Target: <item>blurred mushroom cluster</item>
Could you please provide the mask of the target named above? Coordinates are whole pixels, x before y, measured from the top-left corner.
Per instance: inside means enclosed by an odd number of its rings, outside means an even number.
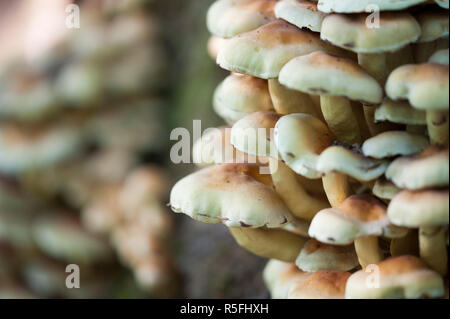
[[[448,298],[447,256],[449,212],[449,45],[448,1],[405,0],[397,1],[359,0],[217,0],[208,9],[207,26],[212,35],[208,44],[209,53],[219,66],[232,73],[216,88],[213,102],[214,110],[228,125],[208,132],[194,144],[193,158],[202,168],[178,182],[171,191],[170,202],[173,212],[185,214],[200,222],[212,224],[224,223],[239,245],[257,255],[270,259],[264,271],[264,280],[273,298]]]
[[[0,297],[60,297],[64,298],[127,297],[171,297],[177,293],[177,275],[172,263],[170,239],[173,226],[165,204],[168,191],[167,175],[159,165],[167,146],[163,93],[166,85],[164,74],[167,63],[158,19],[153,13],[152,1],[143,0],[47,1],[24,1],[0,1],[2,51],[0,55]],[[81,277],[79,289],[67,289],[66,284],[66,266],[73,264],[78,265]],[[133,275],[120,266],[131,268]]]

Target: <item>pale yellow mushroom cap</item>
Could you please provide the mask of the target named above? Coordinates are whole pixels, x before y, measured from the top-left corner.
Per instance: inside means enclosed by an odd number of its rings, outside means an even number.
[[[411,105],[415,108],[423,110],[449,110],[449,69],[448,65],[443,65],[435,63],[423,63],[425,64],[405,65],[401,66],[393,71],[389,76],[386,85],[386,92],[389,97],[394,100],[403,99],[407,99]]]
[[[310,225],[309,231],[309,235],[321,242],[334,245],[347,245],[352,243],[356,238],[368,236],[385,236],[391,238],[403,237],[407,231],[391,224],[387,216],[387,208],[384,203],[372,196],[366,195],[353,195],[345,200],[338,208],[333,208],[325,209],[317,213]]]
[[[215,112],[227,122],[227,123],[232,124],[249,114],[260,111],[268,111],[273,110],[272,101],[269,92],[267,81],[249,76],[237,74],[231,74],[220,84],[215,91],[213,99],[213,105]]]
[[[318,0],[318,9],[323,12],[332,13],[332,12],[341,13],[349,13],[370,12],[375,6],[381,11],[387,11],[402,10],[425,2],[428,0],[357,0],[359,1],[351,0]]]
[[[388,207],[388,216],[392,223],[396,225],[412,228],[417,228],[431,226],[441,226],[449,224],[449,191],[448,190],[431,190],[415,191],[403,190],[393,198]]]
[[[436,63],[449,66],[449,49],[443,49],[437,51],[429,58],[429,62],[432,63]]]
[[[231,133],[231,143],[238,150],[247,154],[258,156],[266,156],[277,157],[277,151],[275,146],[273,130],[277,122],[281,117],[281,115],[271,112],[255,112],[245,117],[234,124]]]
[[[301,91],[306,93],[324,96],[344,96],[351,100],[362,101],[366,104],[377,104],[381,103],[383,96],[383,90],[376,80],[372,77],[360,66],[351,60],[331,55],[321,51],[317,51],[310,54],[294,58],[285,65],[280,72],[279,77],[279,82],[289,88]]]
[[[418,40],[419,43],[430,42],[449,35],[449,15],[448,11],[440,9],[434,8],[419,11],[417,15],[415,16],[421,27],[422,32],[420,37]]]
[[[379,159],[397,156],[398,155],[412,155],[421,152],[426,149],[429,145],[428,139],[422,135],[409,133],[405,131],[388,131],[379,134],[365,141],[362,146],[362,151],[365,156]]]
[[[216,61],[218,54],[219,51],[224,42],[228,40],[227,39],[214,36],[211,36],[208,41],[207,46],[207,50],[210,57],[215,61]]]
[[[289,263],[284,262],[276,260],[270,260],[266,265],[263,272],[263,280],[271,295],[272,299],[286,299],[291,288],[296,281],[301,278],[308,275],[308,273],[302,271],[295,266],[295,264]]]
[[[359,181],[370,181],[376,179],[384,174],[389,164],[386,160],[381,160],[369,158],[341,146],[332,146],[324,150],[318,159],[316,169],[322,173],[339,172],[352,177]]]
[[[375,111],[375,119],[377,122],[384,121],[389,121],[394,123],[416,125],[426,125],[426,112],[424,111],[413,108],[408,102],[400,100],[396,101],[390,99],[386,99]]]
[[[358,53],[378,53],[395,51],[410,43],[416,42],[421,33],[420,26],[413,16],[405,12],[386,12],[380,15],[379,27],[369,28],[367,25],[367,14],[350,15],[330,14],[323,21],[321,33],[321,39],[328,41],[337,46]]]
[[[302,270],[308,272],[314,272],[322,270],[333,270],[348,271],[356,268],[359,264],[357,256],[353,245],[346,246],[328,245],[320,242],[314,239],[310,239],[305,245],[298,256],[295,263]]]
[[[444,296],[444,284],[441,276],[437,273],[429,269],[422,260],[414,256],[405,255],[398,257],[390,258],[381,262],[374,266],[370,265],[366,268],[355,273],[348,279],[346,287],[346,299],[390,299],[405,298],[409,299],[422,298],[435,298]]]
[[[286,206],[270,185],[271,181],[270,175],[259,175],[259,166],[246,164],[224,164],[203,169],[180,180],[172,189],[170,199],[170,204],[173,211],[177,213],[183,213],[190,216],[194,219],[202,222],[214,224],[222,222],[229,227],[259,227],[266,226],[272,228],[279,227],[289,222],[292,218],[291,214]],[[261,183],[263,179],[266,184]]]
[[[448,150],[441,150],[431,147],[416,156],[400,157],[391,163],[386,172],[386,178],[392,181],[396,186],[413,190],[435,187],[444,187],[449,185],[449,155]]]
[[[349,272],[330,270],[322,270],[317,272],[306,275],[296,280],[294,284],[291,287],[288,293],[288,299],[345,299],[345,289],[347,281],[351,274]]]
[[[316,32],[320,32],[322,22],[326,14],[322,12],[317,9],[317,4],[309,1],[303,0],[286,0],[282,1],[278,1],[275,7],[275,14],[277,18],[282,19],[300,28],[306,28],[312,31]]]
[[[277,123],[275,127],[275,143],[282,159],[292,170],[301,175],[311,178],[318,178],[322,175],[317,171],[317,164],[320,154],[328,147],[332,144],[333,140],[332,136],[325,124],[313,116],[305,114],[290,114],[281,118]]]
[[[218,0],[213,3],[209,9],[207,15],[207,25],[208,29],[213,35],[224,38],[229,38],[255,29],[275,19],[273,8],[277,2],[273,0]]]
[[[229,40],[222,46],[217,59],[217,63],[224,69],[234,72],[246,74],[265,79],[277,78],[282,67],[293,58],[302,55],[308,54],[312,52],[320,50],[344,56],[348,54],[337,48],[321,40],[317,34],[302,30],[282,20],[277,20],[261,27],[255,30],[235,37]]]
[[[384,178],[381,178],[376,181],[374,186],[372,190],[372,192],[376,197],[387,200],[390,200],[401,191],[401,189],[397,187],[393,183],[389,181]]]

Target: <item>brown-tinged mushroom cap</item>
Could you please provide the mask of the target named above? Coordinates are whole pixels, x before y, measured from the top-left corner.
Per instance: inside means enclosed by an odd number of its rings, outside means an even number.
[[[295,266],[295,264],[289,263],[284,262],[276,260],[270,260],[266,265],[263,272],[263,278],[264,282],[270,293],[272,299],[286,299],[290,290],[292,286],[298,279],[308,275],[308,273],[302,271]]]
[[[307,272],[314,272],[322,270],[331,270],[348,271],[354,269],[359,265],[357,256],[354,247],[351,245],[346,246],[328,245],[320,242],[314,239],[310,239],[304,246],[297,258],[295,262],[300,269]]]
[[[387,11],[402,10],[416,5],[422,3],[426,2],[428,0],[361,0],[357,1],[351,0],[318,0],[318,9],[323,12],[330,13],[336,12],[337,13],[352,13],[369,12],[374,8],[371,6],[376,6],[377,9],[381,11]]]
[[[412,155],[421,152],[426,149],[429,145],[427,138],[419,134],[414,134],[404,131],[387,131],[371,138],[365,141],[362,146],[362,151],[365,156],[379,159],[397,156],[398,155]]]
[[[429,62],[432,63],[436,63],[449,66],[449,49],[443,49],[437,51],[429,58]]]
[[[340,146],[331,146],[322,152],[318,159],[316,169],[323,173],[339,172],[352,177],[359,181],[370,181],[376,179],[384,174],[389,164],[386,160],[381,160],[369,158],[344,147]]]
[[[347,281],[346,290],[346,299],[383,299],[406,298],[410,299],[419,298],[435,298],[444,296],[444,286],[442,278],[439,274],[429,269],[422,260],[413,256],[405,255],[398,257],[390,258],[377,264],[376,267],[372,266],[354,273]],[[374,287],[367,284],[373,276],[377,276],[378,282],[374,282]]]
[[[438,39],[449,35],[449,22],[448,11],[446,11],[441,9],[433,8],[432,9],[420,10],[416,16],[415,16],[420,25],[422,30],[421,35],[418,40],[419,43],[433,41]]]
[[[269,111],[273,109],[271,98],[269,92],[267,81],[249,76],[237,74],[231,74],[219,85],[215,91],[213,99],[213,105],[215,112],[229,124],[233,124],[242,118],[254,112],[263,111]]]
[[[449,224],[449,190],[429,190],[417,191],[403,190],[393,198],[388,207],[388,216],[392,223],[396,225],[412,228],[416,228],[432,226],[441,226]]]
[[[258,156],[268,156],[277,157],[277,152],[274,141],[273,133],[273,129],[278,120],[281,118],[281,115],[271,112],[256,112],[248,115],[234,124],[231,133],[231,143],[238,150],[247,154]]]
[[[374,186],[372,190],[372,193],[377,197],[381,199],[388,200],[390,200],[402,190],[396,186],[391,182],[385,179],[386,178],[381,178],[376,181]]]
[[[314,218],[309,229],[309,235],[324,243],[338,245],[349,245],[359,237],[374,236],[382,236],[392,238],[405,236],[406,232],[402,229],[392,225],[388,218],[386,205],[374,197],[367,195],[353,195],[348,198],[337,208],[331,208],[320,211]]]
[[[379,27],[373,28],[368,28],[366,20],[367,14],[349,15],[331,14],[325,18],[322,25],[321,36],[323,40],[328,41],[337,46],[358,53],[379,53],[395,51],[410,43],[416,42],[421,33],[420,25],[409,13],[403,12],[387,12],[380,15]]]
[[[170,199],[170,204],[174,212],[187,214],[194,219],[202,222],[214,224],[222,222],[229,227],[259,227],[266,226],[272,228],[279,227],[291,221],[291,214],[286,206],[270,185],[270,175],[259,175],[259,166],[246,164],[224,164],[203,169],[180,180],[172,189]],[[264,180],[265,184],[260,181]]]
[[[218,0],[212,4],[207,13],[207,25],[208,29],[213,35],[224,38],[229,38],[245,32],[253,30],[275,19],[273,8],[277,2],[273,0]]]
[[[381,103],[383,95],[383,90],[376,80],[372,77],[360,66],[351,60],[331,55],[321,51],[317,51],[310,54],[294,58],[285,65],[280,72],[279,77],[280,83],[292,89],[298,90],[306,93],[315,94],[323,96],[342,96],[354,101],[363,101],[367,104],[377,104]]]
[[[343,271],[327,270],[322,270],[320,271],[306,275],[296,280],[294,284],[291,287],[288,293],[288,299],[345,299],[345,289],[347,281],[351,274],[351,273]]]
[[[433,63],[426,63],[422,64],[401,66],[392,72],[389,76],[386,85],[386,92],[389,97],[394,100],[403,99],[407,99],[412,107],[423,110],[449,110],[449,67],[444,65]]]
[[[340,49],[320,40],[319,36],[313,33],[302,30],[282,20],[277,20],[261,27],[253,31],[235,37],[229,40],[222,46],[217,59],[218,64],[225,69],[234,72],[246,74],[261,78],[268,79],[277,77],[282,67],[290,60],[295,57],[320,50],[343,56],[348,55]]]
[[[313,116],[305,114],[291,114],[283,117],[278,121],[275,127],[275,143],[282,159],[292,170],[301,175],[311,178],[320,178],[321,174],[317,170],[317,164],[320,154],[328,147],[332,144],[333,140],[332,136],[325,124]]]
[[[226,40],[227,42],[227,39],[214,36],[211,36],[208,41],[207,46],[207,50],[210,57],[215,61],[216,61],[217,57],[221,47]]]
[[[282,19],[300,28],[306,28],[312,31],[316,32],[320,32],[322,22],[326,14],[318,10],[316,3],[304,0],[284,0],[277,3],[275,7],[275,14],[277,18]]]
[[[389,99],[385,99],[385,101],[376,109],[375,114],[375,119],[377,122],[382,121],[389,121],[394,123],[414,125],[426,125],[426,112],[424,111],[413,108],[408,102],[404,101],[396,101]]]
[[[435,187],[444,187],[449,185],[449,155],[448,150],[441,150],[430,147],[423,152],[415,156],[401,157],[391,163],[386,172],[386,177],[393,182],[396,186],[413,190]]]

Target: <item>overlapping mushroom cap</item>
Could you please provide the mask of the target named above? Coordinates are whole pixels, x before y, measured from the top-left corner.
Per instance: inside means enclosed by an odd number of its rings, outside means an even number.
[[[310,273],[296,280],[290,288],[288,295],[288,299],[345,299],[345,290],[347,281],[351,274],[349,272],[330,270],[322,270],[312,273]]]
[[[275,7],[275,14],[277,18],[282,19],[300,28],[305,28],[310,30],[314,32],[320,32],[321,28],[322,22],[326,14],[318,10],[316,3],[304,0],[284,0],[278,2]]]
[[[410,299],[415,298],[435,298],[444,296],[444,284],[440,275],[428,268],[418,257],[405,255],[400,257],[390,258],[375,265],[357,272],[350,276],[347,282],[345,295],[347,299],[383,299],[406,298]]]
[[[375,6],[381,11],[400,10],[405,9],[425,2],[428,0],[362,0],[358,1],[348,0],[318,0],[318,6],[319,10],[325,12],[349,13],[370,12]]]
[[[173,211],[186,214],[199,221],[207,223],[223,223],[230,227],[259,227],[266,226],[270,228],[279,227],[289,222],[292,218],[291,214],[283,202],[270,185],[270,176],[259,175],[259,166],[244,164],[224,164],[203,169],[180,180],[171,190],[170,203]]]

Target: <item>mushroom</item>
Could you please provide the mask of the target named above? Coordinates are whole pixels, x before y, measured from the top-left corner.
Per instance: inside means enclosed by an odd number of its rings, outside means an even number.
[[[308,54],[317,50],[321,50],[339,55],[348,56],[348,53],[321,40],[316,34],[302,30],[282,20],[278,20],[267,24],[253,31],[239,35],[229,40],[222,46],[217,59],[218,64],[223,68],[230,71],[250,75],[264,79],[277,78],[280,71],[284,65],[293,58],[302,55]]]
[[[304,272],[299,269],[293,264],[280,261],[276,260],[270,260],[266,265],[263,271],[263,278],[264,282],[270,293],[272,299],[286,299],[291,288],[296,281],[308,274]]]
[[[346,246],[328,245],[320,242],[314,239],[309,239],[304,245],[300,253],[294,263],[302,270],[308,272],[315,272],[323,270],[328,270],[349,271],[355,268],[359,265],[358,259],[354,247],[351,245]]]
[[[416,191],[404,190],[394,197],[391,202],[388,209],[388,216],[393,224],[410,228],[419,228],[420,256],[431,268],[443,275],[447,274],[447,258],[446,235],[446,228],[449,223],[449,194],[448,190],[424,190]]]
[[[350,60],[333,56],[321,51],[317,51],[310,54],[298,57],[288,62],[283,68],[280,73],[279,78],[280,83],[292,89],[295,89],[307,93],[316,94],[320,95],[321,107],[324,117],[330,129],[339,140],[351,144],[361,142],[361,130],[349,100],[360,101],[365,101],[366,104],[377,104],[381,103],[383,95],[383,90],[376,80],[369,75],[357,64]]]
[[[207,223],[216,224],[222,222],[229,227],[263,227],[276,228],[287,224],[292,218],[291,213],[278,195],[271,186],[270,176],[260,175],[258,166],[247,164],[224,164],[203,169],[180,180],[172,189],[170,197],[170,204],[173,211],[177,213],[183,213],[192,217],[193,219]]]
[[[406,235],[405,230],[391,224],[388,218],[386,205],[374,197],[367,195],[352,195],[344,201],[336,208],[330,208],[318,212],[311,223],[309,230],[309,235],[321,242],[334,245],[347,245],[354,242],[356,251],[360,264],[364,267],[370,264],[377,263],[383,259],[378,244],[378,236],[384,236],[390,238],[402,237]]]
[[[385,99],[383,103],[376,108],[374,117],[376,122],[385,121],[389,121],[394,123],[405,124],[407,125],[407,130],[411,132],[423,132],[426,130],[422,128],[426,126],[426,115],[425,111],[419,110],[412,107],[408,102],[400,100],[396,101],[389,99]]]
[[[405,256],[390,258],[377,264],[375,269],[372,265],[370,268],[361,270],[351,275],[347,282],[345,295],[346,299],[384,299],[405,298],[409,299],[422,298],[438,298],[444,296],[444,284],[441,276],[437,273],[431,270],[417,257],[405,255]]]
[[[423,135],[413,134],[403,131],[388,131],[373,137],[365,141],[362,146],[362,151],[365,156],[380,159],[392,157],[400,155],[411,155],[422,152],[424,150],[429,146],[429,142]]]
[[[449,66],[449,49],[441,49],[443,50],[438,50],[434,52],[432,56],[429,58],[428,62],[432,63],[436,63]]]
[[[277,3],[275,7],[275,15],[278,19],[282,19],[300,28],[305,28],[310,30],[314,32],[320,32],[321,28],[322,22],[326,14],[318,10],[316,3],[304,0],[284,0]]]
[[[374,186],[372,190],[372,193],[377,197],[384,200],[390,200],[402,190],[396,186],[391,182],[382,177],[382,178],[377,179]]]
[[[349,272],[332,270],[323,270],[305,275],[297,279],[291,286],[288,293],[288,299],[345,299],[345,289],[347,281],[351,274]]]
[[[242,118],[254,112],[262,111],[261,112],[273,110],[272,102],[268,87],[267,81],[249,76],[237,74],[231,74],[220,84],[215,91],[213,101],[213,105],[215,112],[229,124],[233,124]]]
[[[449,0],[435,0],[435,3],[439,5],[441,7],[445,9],[449,9]]]
[[[398,68],[391,73],[386,84],[386,92],[389,97],[394,100],[403,99],[407,99],[411,106],[420,110],[426,111],[426,115],[428,131],[430,138],[432,144],[443,145],[448,145],[449,115],[449,66],[433,63],[425,63],[416,65],[405,65]]]
[[[361,0],[357,1],[349,0],[318,0],[318,9],[323,12],[330,13],[336,12],[337,13],[357,13],[366,12],[371,9],[370,5],[376,5],[378,10],[383,11],[387,11],[402,10],[423,3],[427,2],[427,0],[394,0],[396,1],[388,0]]]
[[[208,53],[211,58],[215,61],[216,61],[217,57],[221,47],[227,39],[219,37],[213,36],[211,36],[208,41],[207,48]]]
[[[273,10],[276,3],[274,0],[217,0],[210,7],[207,14],[207,25],[208,29],[213,35],[224,38],[230,38],[239,34],[253,30],[275,19]]]
[[[331,14],[325,18],[322,25],[321,36],[323,40],[328,41],[335,45],[357,53],[359,64],[383,86],[387,75],[386,53],[396,51],[401,49],[408,44],[416,41],[419,37],[421,33],[420,25],[409,13],[403,12],[384,12],[379,19],[379,25],[375,28],[369,28],[366,22],[367,18],[367,14],[351,15]],[[370,106],[364,105],[364,110],[369,128],[373,135],[390,129],[391,127],[386,123],[383,125],[379,124],[375,124],[374,117],[375,108]]]
[[[436,7],[429,7],[419,11],[416,16],[415,16],[421,27],[422,32],[415,46],[415,59],[416,63],[425,63],[435,51],[448,48],[449,25],[448,16],[448,11],[440,9]]]

